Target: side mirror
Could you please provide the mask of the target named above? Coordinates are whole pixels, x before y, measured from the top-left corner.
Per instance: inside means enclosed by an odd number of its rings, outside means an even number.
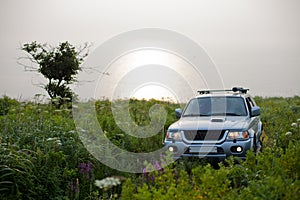
[[[179,118],[181,117],[182,113],[182,112],[181,108],[177,108],[176,110],[175,108],[175,112],[176,118],[180,119]]]
[[[259,116],[260,114],[260,107],[256,106],[252,108],[251,111],[251,117]]]

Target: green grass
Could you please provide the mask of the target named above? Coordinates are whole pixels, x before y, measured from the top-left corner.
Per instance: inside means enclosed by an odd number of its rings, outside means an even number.
[[[266,98],[256,97],[256,102],[261,108],[261,116],[264,126],[263,152],[256,156],[250,151],[247,160],[235,165],[232,160],[220,165],[220,169],[215,169],[205,160],[188,160],[174,163],[158,171],[141,174],[133,174],[117,171],[104,165],[92,156],[83,145],[76,130],[71,110],[63,108],[58,110],[50,105],[37,102],[19,102],[8,97],[0,98],[0,199],[98,199],[102,198],[131,199],[247,199],[298,199],[300,195],[300,134],[299,130],[300,120],[300,97],[296,96],[292,98]],[[161,147],[162,135],[170,124],[176,120],[174,109],[180,106],[172,103],[153,100],[147,101],[131,99],[129,106],[130,115],[137,125],[144,126],[150,124],[149,109],[155,104],[160,104],[167,113],[166,123],[162,132],[145,140],[126,135],[115,123],[110,106],[111,102],[104,100],[96,102],[96,110],[99,123],[109,139],[118,146],[132,152],[150,152]],[[102,180],[108,177],[117,177],[122,183],[114,187],[100,188],[94,184],[95,180]],[[165,158],[147,164],[147,168],[162,166]]]

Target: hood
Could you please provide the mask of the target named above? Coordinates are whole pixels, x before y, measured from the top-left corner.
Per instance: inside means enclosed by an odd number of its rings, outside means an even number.
[[[183,117],[179,120],[171,125],[169,129],[192,130],[245,130],[248,126],[250,119],[246,117],[229,117],[225,116],[227,117]]]

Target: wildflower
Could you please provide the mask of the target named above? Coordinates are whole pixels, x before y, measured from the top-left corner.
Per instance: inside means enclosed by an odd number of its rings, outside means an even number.
[[[159,163],[157,162],[159,161],[156,161],[154,166],[156,170],[161,170],[162,169]]]
[[[154,182],[155,180],[155,176],[153,174],[151,177],[151,181]]]
[[[78,165],[79,173],[84,174],[85,172],[86,164],[85,163],[81,163]]]
[[[48,138],[47,141],[60,140],[56,137],[52,138]]]
[[[296,123],[292,123],[291,126],[294,127],[298,127],[298,124]]]
[[[83,175],[86,175],[86,179],[89,180],[90,178],[90,174],[92,170],[92,165],[89,161],[88,163],[81,163],[78,165],[79,173]]]
[[[148,172],[146,167],[144,168],[143,169],[143,173],[146,174]]]
[[[292,135],[292,132],[287,132],[285,135],[287,136]]]
[[[70,181],[70,191],[74,191],[74,188],[73,181]]]
[[[71,192],[78,193],[79,191],[79,180],[80,179],[76,178],[76,182],[75,187],[73,181],[71,180],[69,184],[69,188]]]
[[[101,189],[107,190],[108,189],[118,185],[121,184],[120,179],[115,177],[109,177],[105,178],[101,180],[95,180],[95,185]]]
[[[87,171],[88,173],[91,172],[92,168],[92,164],[89,162],[88,161],[87,167]]]

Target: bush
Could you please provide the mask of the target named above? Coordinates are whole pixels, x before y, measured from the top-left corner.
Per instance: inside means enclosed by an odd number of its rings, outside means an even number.
[[[4,95],[1,99],[0,97],[0,116],[3,115],[1,116],[5,115],[9,112],[10,108],[18,105],[19,104],[17,100],[12,99],[7,96]]]

